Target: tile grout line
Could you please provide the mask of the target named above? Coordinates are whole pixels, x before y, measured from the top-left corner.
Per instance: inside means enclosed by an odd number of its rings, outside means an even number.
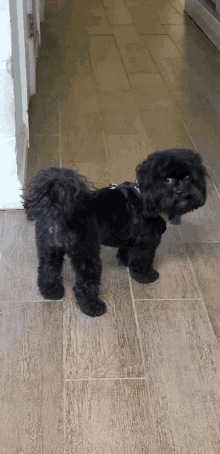
[[[135,87],[133,86],[131,82],[130,75],[135,74],[137,74],[133,71],[128,71],[124,63],[124,61],[121,53],[120,46],[118,45],[116,37],[114,32],[113,36],[115,43],[116,48],[117,48],[120,59],[126,75],[127,77],[130,88],[130,90],[128,90],[128,93],[131,93],[134,100],[134,103],[136,107],[139,118],[140,119],[143,130],[142,129],[141,134],[143,134],[146,136],[146,140],[148,144],[150,150],[150,154],[152,152],[152,148],[149,137],[148,138],[147,130],[142,121],[141,112],[139,108],[139,106],[135,98]],[[138,43],[141,43],[140,36],[144,36],[145,35],[141,35],[141,33],[136,30],[135,24],[133,24],[133,20],[131,26],[134,26],[135,30],[137,33],[138,39]],[[153,61],[154,61],[157,68],[160,74],[159,68],[154,59],[148,48],[148,51],[151,56]],[[128,11],[130,10],[127,7]]]
[[[5,303],[15,303],[24,304],[28,302],[29,303],[44,303],[49,302],[54,303],[59,302],[63,302],[63,299],[57,300],[46,300],[48,299],[40,300],[36,299],[32,300],[27,299],[29,300],[11,300],[7,301],[3,300],[5,301],[0,300],[0,304]]]
[[[131,294],[132,304],[134,312],[136,325],[137,329],[137,332],[139,340],[141,352],[142,360],[144,368],[144,374],[145,372],[145,365],[144,354],[141,339],[140,330],[137,317],[136,309],[135,305],[135,301],[132,289],[131,277],[130,276],[129,269],[127,268],[128,277],[129,281],[130,292]]]
[[[172,37],[172,36],[168,31],[167,34],[170,38],[172,42],[173,43],[180,53],[182,58],[186,63],[187,61],[183,52],[182,45],[180,51],[180,46],[177,47],[177,46],[175,42]],[[185,36],[189,36],[193,38],[194,40],[194,33],[190,33],[190,31],[187,32]],[[210,100],[212,105],[214,106],[213,102],[212,101],[209,96],[207,89],[205,89],[205,93],[208,97]],[[219,66],[219,62],[215,55],[211,50],[211,53],[212,56],[217,62]],[[206,49],[205,49],[204,53],[207,54],[210,50],[208,49],[207,48],[207,44],[205,44]],[[203,91],[204,93],[203,87],[200,87]],[[188,16],[190,18],[191,22],[193,20]],[[172,92],[173,91],[169,89],[169,91],[170,91]],[[175,8],[173,4],[172,6]],[[164,25],[168,25],[170,24],[166,24]],[[180,14],[179,12],[178,14]],[[190,137],[191,139],[191,136]],[[194,142],[193,143],[194,145]]]
[[[61,169],[62,167],[62,159],[61,155],[62,149],[62,144],[61,129],[60,112],[60,91],[58,94],[58,116],[59,132],[58,134],[59,138],[59,163]]]
[[[97,34],[93,33],[87,33],[86,36],[91,37],[95,36],[96,37],[104,36],[106,37],[110,36],[113,37],[114,35],[114,33],[101,33]]]
[[[204,244],[208,243],[209,244],[220,243],[220,240],[207,240],[205,241],[200,241],[202,242],[197,241],[196,243],[196,241],[192,243],[189,244]]]
[[[177,112],[180,118],[181,122],[182,122],[187,133],[196,151],[199,153],[199,152],[196,146],[190,133],[189,132],[187,127],[182,117],[176,104],[175,99],[174,101],[174,105]],[[158,74],[160,74],[165,85],[168,91],[170,97],[172,95],[172,91],[168,86],[165,79],[164,78],[157,63],[152,54],[147,44],[147,48],[158,70]],[[183,54],[182,53],[176,45],[176,44],[173,40],[170,34],[167,31],[166,35],[167,37],[168,35],[175,47],[178,51],[179,52],[181,57],[186,61]],[[215,185],[214,186],[218,196],[220,197],[220,195]],[[168,24],[163,24],[166,25],[170,25]],[[211,180],[213,183],[212,177]]]
[[[102,133],[103,139],[105,150],[107,161],[107,162],[110,167],[110,162],[108,150],[107,145],[105,134],[103,126],[103,122],[101,113],[99,110],[99,115],[102,127]]]
[[[183,120],[178,108],[175,102],[176,109],[184,126],[185,129],[190,139],[193,144],[193,147],[194,145],[196,151],[200,154],[197,147],[196,146],[190,133],[189,132],[187,127],[184,121],[185,120]],[[211,183],[212,185],[213,183],[213,185],[218,197],[220,197],[220,195],[212,177],[210,177]]]
[[[201,297],[195,298],[170,298],[164,297],[166,298],[160,298],[162,299],[157,298],[147,299],[139,299],[134,298],[134,301],[143,301],[147,302],[162,301],[197,301],[197,300],[199,301],[203,299]]]
[[[163,74],[162,74],[158,65],[157,62],[148,46],[147,42],[146,44],[146,47],[157,69],[157,73],[155,74],[159,74],[161,77],[164,83],[170,98],[170,99],[173,104],[173,100],[171,96],[172,94],[172,92],[167,85],[166,81],[164,78]],[[138,103],[135,100],[137,108],[141,119],[141,111],[140,111]],[[155,35],[158,36],[169,36],[171,40],[172,40],[167,31],[165,34],[159,35]],[[174,42],[172,41],[175,47],[180,54],[181,56],[181,53]],[[147,36],[149,35],[139,33],[137,32],[139,35],[143,36]],[[174,101],[174,104],[178,114],[180,115],[176,105]],[[147,134],[147,130],[145,126],[144,127],[146,132],[146,136]],[[191,140],[191,137],[187,131],[188,134]],[[134,89],[132,86],[132,91],[134,91]],[[180,118],[182,122],[182,118],[180,116]],[[129,73],[128,76],[129,78]],[[129,80],[130,82],[130,79]]]
[[[63,368],[63,427],[64,445],[63,454],[67,453],[66,452],[66,381],[67,383],[66,374],[66,366],[64,352],[65,354],[66,350],[64,347],[65,341],[64,336],[65,322],[64,324],[65,319],[64,314],[64,308],[62,304],[63,326]]]
[[[218,341],[218,340],[215,333],[209,317],[207,309],[204,301],[203,296],[198,283],[195,271],[194,272],[193,266],[186,248],[186,246],[184,242],[184,246],[186,253],[186,257],[190,268],[193,276],[194,276],[198,292],[200,296],[201,297],[197,300],[201,301],[203,308],[206,314],[211,331],[213,334],[216,340]]]
[[[212,49],[210,50],[207,45],[208,44],[203,42],[203,44],[205,48],[204,52],[206,53],[211,52],[211,54],[214,59],[218,64],[220,63],[217,55],[219,52],[217,49],[207,36],[206,37],[207,41],[211,43],[212,47]],[[190,32],[190,28],[195,27],[191,24],[193,23],[199,28],[198,26],[190,16],[186,12],[183,16],[179,13],[183,19],[185,14],[186,14],[188,18],[189,20],[190,18],[190,24],[189,22],[190,27],[188,31],[185,36],[189,36],[195,39],[195,30],[191,31]],[[183,46],[182,45],[180,46],[179,44],[178,49],[181,54],[182,58],[186,61],[183,50]],[[173,43],[177,47],[170,33],[168,31],[168,36],[169,36]],[[171,3],[174,8],[175,8],[173,4]],[[165,24],[168,25],[173,25],[171,24]],[[203,31],[202,33],[204,35],[205,35]],[[217,54],[216,55],[216,50],[217,50]],[[213,49],[214,46],[214,51]],[[180,49],[181,47],[181,51]]]
[[[190,133],[184,121],[176,104],[176,103],[175,99],[174,102],[175,108],[179,116],[180,120],[182,123],[192,143],[194,147],[197,152],[198,153],[200,154],[197,147],[196,146]]]
[[[187,133],[194,147],[198,154],[199,152],[200,156],[201,154],[198,149],[194,142],[192,137],[188,130],[188,129],[182,117],[176,104],[176,102],[174,102],[175,106],[176,109],[180,118],[181,122],[182,122]],[[212,185],[213,183],[213,185],[218,197],[220,198],[220,195],[217,188],[214,183],[214,181],[212,177],[210,177],[211,183]]]
[[[124,64],[124,62],[121,54],[120,49],[117,42],[115,35],[116,34],[113,34],[113,38],[115,43],[115,46],[118,52],[120,60],[121,60],[121,63],[127,78],[129,86],[130,86],[130,90],[134,90],[133,89],[129,76],[129,74]]]
[[[134,298],[134,301],[144,301],[148,302],[157,301],[163,301],[167,300],[172,301],[177,301],[181,300],[184,301],[199,300],[203,298],[199,297],[197,298],[160,298],[162,299],[157,298],[145,299]],[[49,302],[53,303],[57,302],[61,302],[65,301],[63,299],[57,300],[49,300],[45,299],[43,300],[33,299],[35,300],[28,301],[29,303],[44,303]],[[17,300],[3,301],[0,300],[0,304],[5,303],[26,303],[27,301],[21,300]],[[71,287],[70,284],[69,287]]]
[[[211,181],[213,185],[218,197],[220,198],[220,194],[217,187],[216,188],[215,182],[210,176],[211,180]]]
[[[112,381],[121,380],[145,380],[146,382],[146,377],[99,377],[95,378],[90,377],[86,378],[74,378],[65,380],[68,382],[77,381],[95,381],[100,380],[109,381],[114,380]]]
[[[37,134],[38,137],[53,136],[57,137],[58,135],[59,137],[59,134],[51,133],[44,133],[46,132]]]
[[[177,106],[175,101],[174,100],[175,107],[177,111],[181,121],[182,122],[187,133],[194,147],[197,152],[197,153],[201,155],[201,154],[198,149],[194,142],[192,137],[183,119]],[[220,195],[217,188],[214,183],[214,181],[212,177],[210,177],[211,182],[213,185],[218,197],[220,198]]]
[[[101,125],[102,129],[102,135],[105,149],[105,153],[107,161],[107,164],[110,165],[110,161],[108,151],[105,135],[103,124],[102,112],[101,107],[99,101],[99,93],[96,82],[93,69],[92,64],[89,47],[88,38],[91,35],[87,35],[85,36],[86,42],[86,46],[88,54],[89,64],[91,73],[91,77],[95,88],[96,96],[98,103],[98,112]]]
[[[127,270],[129,282],[131,296],[135,319],[137,330],[138,339],[139,339],[141,353],[143,366],[144,368],[144,372],[146,388],[149,401],[150,414],[152,419],[152,424],[154,428],[154,433],[158,435],[158,431],[156,425],[154,414],[151,401],[150,392],[148,382],[146,376],[146,366],[145,361],[143,348],[142,344],[141,337],[140,329],[138,321],[136,309],[134,296],[133,295],[131,279],[128,267]],[[161,448],[159,446],[160,453],[162,454],[161,452]]]

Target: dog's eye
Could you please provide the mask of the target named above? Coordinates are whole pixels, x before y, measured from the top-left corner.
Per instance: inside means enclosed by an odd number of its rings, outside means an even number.
[[[172,178],[171,177],[167,177],[169,178],[166,178],[165,182],[169,184],[172,182]]]

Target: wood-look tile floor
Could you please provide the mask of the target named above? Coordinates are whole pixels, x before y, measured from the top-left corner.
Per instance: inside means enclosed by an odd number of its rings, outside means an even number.
[[[160,279],[151,285],[141,285],[131,279],[126,269],[118,266],[114,249],[102,247],[103,272],[100,292],[109,309],[104,316],[94,319],[85,316],[79,311],[72,290],[74,275],[67,259],[63,271],[66,296],[60,301],[45,301],[37,289],[37,257],[33,224],[27,223],[23,210],[0,212],[1,271],[0,276],[0,454],[141,454],[220,454],[220,150],[220,53],[184,12],[184,0],[105,0],[77,2],[61,0],[46,0],[44,21],[41,28],[41,45],[38,58],[37,92],[32,99],[30,109],[30,147],[28,155],[27,183],[37,170],[50,166],[75,167],[98,186],[134,178],[136,165],[153,150],[171,147],[190,147],[201,153],[210,175],[207,203],[202,209],[184,216],[180,227],[169,225],[155,258],[155,267],[160,271]]]

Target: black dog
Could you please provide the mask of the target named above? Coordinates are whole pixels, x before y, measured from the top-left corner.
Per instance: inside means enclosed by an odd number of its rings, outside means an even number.
[[[116,255],[121,265],[128,266],[132,277],[140,283],[154,282],[160,275],[152,266],[155,252],[166,229],[166,223],[159,213],[167,213],[170,219],[196,209],[205,204],[206,196],[206,170],[199,155],[188,149],[173,149],[155,152],[136,168],[137,183],[124,183],[118,186],[114,185],[100,189],[93,189],[85,178],[70,169],[52,168],[40,171],[33,180],[28,189],[28,194],[23,196],[24,204],[29,220],[36,219],[36,236],[39,260],[38,275],[38,286],[43,296],[48,299],[61,299],[65,293],[61,277],[61,270],[65,253],[70,257],[72,266],[76,274],[76,283],[73,289],[82,312],[92,317],[102,315],[106,310],[106,305],[98,297],[101,275],[100,244],[119,248]]]

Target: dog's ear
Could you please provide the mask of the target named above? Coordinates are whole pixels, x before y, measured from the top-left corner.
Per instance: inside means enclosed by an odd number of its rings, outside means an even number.
[[[194,167],[199,175],[199,176],[204,178],[206,177],[210,178],[210,177],[206,168],[203,164],[201,156],[197,153],[194,153],[194,162],[193,160]]]
[[[154,159],[149,157],[136,167],[136,174],[142,197],[143,205],[143,215],[148,218],[152,218],[159,215],[160,211],[157,206],[151,189],[154,187],[153,181],[153,177],[152,177],[154,173],[153,169],[154,165]]]
[[[142,186],[144,182],[144,180],[146,184],[152,177],[152,169],[153,171],[152,164],[152,158],[150,159],[149,157],[146,159],[136,167],[136,175],[139,185]]]
[[[146,191],[145,190],[142,192],[143,210],[143,216],[147,218],[153,218],[159,215],[160,213],[160,209],[158,209],[157,205],[156,205],[154,197],[150,190]]]

